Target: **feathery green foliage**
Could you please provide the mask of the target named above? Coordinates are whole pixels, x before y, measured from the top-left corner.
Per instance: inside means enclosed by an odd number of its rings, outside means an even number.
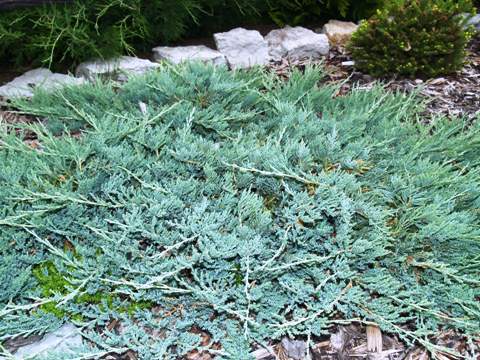
[[[74,0],[65,4],[46,4],[38,6],[14,9],[0,13],[0,61],[18,64],[42,64],[50,66],[67,65],[71,66],[92,58],[107,58],[136,51],[150,50],[151,46],[179,39],[187,30],[195,25],[198,16],[210,12],[210,22],[215,10],[228,9],[230,21],[255,15],[255,9],[251,4],[257,0],[239,0],[227,4],[222,0],[156,0],[152,1],[140,0]]]
[[[412,96],[386,93],[379,87],[370,90],[358,89],[339,97],[335,86],[317,86],[322,72],[311,67],[303,74],[294,71],[287,83],[261,71],[233,72],[200,64],[187,64],[180,67],[167,66],[118,87],[109,83],[89,84],[48,94],[40,93],[32,100],[16,104],[24,111],[46,119],[45,125],[3,125],[0,141],[0,271],[1,286],[0,341],[14,335],[46,331],[68,319],[82,325],[84,334],[98,347],[78,349],[78,356],[134,350],[140,359],[175,358],[203,345],[195,328],[208,332],[220,349],[208,348],[221,358],[249,359],[250,346],[289,335],[314,339],[339,322],[377,322],[385,332],[398,334],[404,341],[420,343],[432,351],[440,350],[428,340],[442,329],[453,328],[470,335],[480,332],[480,126],[438,118],[431,126],[421,124],[421,107]],[[19,126],[38,135],[38,145],[34,149],[22,140],[23,131],[12,131]],[[121,335],[114,330],[96,333],[114,318],[123,323]],[[68,134],[71,124],[82,129],[81,136]],[[55,313],[41,305],[54,304]]]
[[[365,0],[352,2],[348,0],[334,1],[303,0],[298,1],[229,0],[99,0],[74,0],[65,4],[46,4],[39,6],[21,8],[0,12],[0,62],[12,65],[42,65],[73,68],[79,62],[99,57],[106,58],[134,52],[150,51],[151,47],[177,40],[186,34],[205,36],[209,33],[230,28],[242,24],[269,23],[273,20],[281,25],[296,25],[307,22],[318,22],[328,16],[361,18],[367,16],[381,4],[381,0]]]
[[[354,20],[364,19],[370,17],[374,12],[384,6],[384,0],[298,0],[294,1],[288,0],[268,0],[268,11],[270,16],[278,26],[291,25],[298,25],[307,22],[316,23],[320,19],[325,20],[329,18],[344,18]]]
[[[466,22],[460,13],[473,10],[471,0],[398,0],[392,2],[382,10],[377,11],[376,15],[364,22],[353,36],[349,47],[357,68],[375,76],[379,76],[396,74],[410,76],[432,77],[457,71],[463,66],[466,52],[466,46],[471,34],[464,29]]]

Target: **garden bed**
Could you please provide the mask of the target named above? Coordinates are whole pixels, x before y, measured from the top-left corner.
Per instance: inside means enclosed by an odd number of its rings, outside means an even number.
[[[434,113],[424,122],[424,109],[414,96],[386,91],[380,86],[352,88],[343,92],[338,84],[326,84],[321,68],[307,67],[303,73],[294,70],[283,82],[276,75],[259,70],[244,72],[193,64],[176,67],[166,66],[121,85],[108,82],[82,85],[15,103],[23,112],[38,117],[42,122],[2,124],[0,147],[0,245],[4,256],[0,259],[1,299],[0,340],[51,331],[67,320],[82,330],[84,342],[75,351],[77,357],[117,355],[126,358],[190,358],[198,354],[248,360],[256,350],[273,346],[288,337],[306,342],[312,353],[333,352],[320,349],[330,334],[349,329],[348,324],[379,327],[395,346],[418,346],[437,356],[472,355],[480,328],[479,289],[480,124],[465,120],[450,121]],[[441,340],[440,333],[462,341],[460,347]]]
[[[376,79],[355,69],[352,65],[352,60],[349,53],[341,46],[333,47],[325,60],[316,63],[325,67],[327,77],[323,80],[327,84],[342,83],[340,93],[345,93],[356,87],[367,89],[377,86],[379,82],[383,84],[384,88],[389,91],[409,93],[417,93],[419,98],[427,103],[425,122],[432,115],[442,114],[451,118],[464,117],[474,121],[480,116],[480,68],[480,37],[476,37],[470,44],[467,54],[466,63],[462,71],[457,73],[425,80],[412,78],[398,77],[386,77],[382,79]],[[294,63],[283,61],[272,66],[273,71],[285,78],[292,67],[303,68],[313,62],[309,61],[301,61]]]

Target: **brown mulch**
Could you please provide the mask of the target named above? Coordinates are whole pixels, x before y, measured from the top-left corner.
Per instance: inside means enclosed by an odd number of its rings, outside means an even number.
[[[383,333],[376,325],[370,325],[352,324],[348,325],[340,325],[332,327],[329,333],[321,338],[311,339],[299,339],[291,340],[287,337],[277,342],[257,346],[250,354],[253,359],[258,360],[358,360],[362,359],[373,360],[428,360],[432,359],[441,360],[480,359],[480,339],[472,340],[452,330],[446,330],[436,335],[435,339],[422,339],[431,343],[431,352],[419,343],[406,344],[397,336]],[[225,355],[219,343],[213,343],[210,334],[197,328],[192,328],[191,332],[201,336],[201,343],[202,349],[191,351],[179,359],[184,360],[212,360],[217,359],[219,354]],[[139,360],[138,354],[134,351],[130,350],[121,354],[111,353],[101,358],[107,360]]]
[[[428,122],[432,116],[444,115],[450,118],[457,117],[464,117],[470,121],[480,117],[480,37],[478,37],[470,44],[465,66],[460,72],[446,76],[425,80],[420,79],[392,78],[375,79],[370,76],[358,71],[350,64],[352,60],[346,50],[341,47],[332,48],[326,60],[320,63],[325,67],[326,75],[325,83],[329,84],[343,82],[340,90],[340,94],[348,93],[353,87],[368,89],[380,83],[388,90],[409,93],[413,91],[418,91],[419,96],[426,102],[425,121]],[[292,67],[302,68],[311,62],[303,61],[292,63],[285,61],[272,65],[271,69],[282,77],[287,77]]]

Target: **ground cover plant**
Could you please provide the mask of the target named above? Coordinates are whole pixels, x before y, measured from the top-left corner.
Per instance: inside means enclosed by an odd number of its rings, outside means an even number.
[[[249,359],[252,347],[266,344],[285,336],[314,340],[337,324],[374,323],[408,343],[419,343],[435,354],[452,351],[434,346],[434,336],[450,327],[470,338],[480,333],[480,130],[479,125],[436,118],[431,125],[422,124],[421,105],[411,96],[384,92],[380,87],[367,90],[358,88],[340,97],[337,86],[319,86],[320,68],[308,68],[304,74],[293,72],[287,82],[261,71],[233,72],[199,64],[165,67],[119,87],[112,83],[96,83],[51,94],[40,93],[31,101],[18,102],[18,108],[45,119],[41,125],[2,124],[0,143],[0,340],[54,329],[66,320],[77,324],[92,345],[77,349],[79,359],[133,350],[140,359],[179,358],[193,349],[208,351],[222,358]],[[209,333],[209,343],[203,343],[202,332]]]

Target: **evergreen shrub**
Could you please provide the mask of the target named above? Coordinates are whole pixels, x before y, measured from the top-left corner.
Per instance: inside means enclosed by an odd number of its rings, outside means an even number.
[[[213,16],[215,10],[229,11],[229,20],[252,16],[255,10],[251,3],[257,0],[240,0],[227,4],[222,0],[99,0],[75,0],[62,4],[44,4],[40,6],[24,7],[0,12],[0,60],[10,64],[25,65],[72,66],[82,61],[94,58],[107,58],[137,51],[150,51],[151,46],[179,39],[190,27],[194,26],[199,16],[208,13]]]
[[[330,16],[335,17],[360,18],[368,15],[381,4],[381,0],[365,0],[352,2],[348,0],[323,2],[315,0],[289,1],[243,0],[101,0],[72,0],[65,4],[59,3],[19,8],[0,12],[0,62],[9,65],[35,66],[42,65],[72,69],[79,62],[99,57],[106,58],[128,53],[149,51],[153,45],[167,44],[186,35],[204,37],[215,31],[228,30],[235,26],[275,22],[282,26],[286,24],[295,25],[311,22],[318,23]]]
[[[16,103],[21,111],[39,116],[41,124],[2,124],[0,139],[0,341],[12,336],[46,332],[66,321],[74,321],[97,348],[80,348],[76,358],[99,358],[110,352],[134,351],[139,359],[179,358],[195,348],[208,350],[223,359],[250,359],[251,347],[288,336],[316,340],[337,324],[372,322],[410,344],[417,343],[434,352],[454,352],[433,343],[439,332],[455,329],[469,337],[480,332],[480,122],[468,126],[459,119],[451,121],[437,117],[431,126],[422,124],[422,108],[411,95],[386,93],[382,88],[356,89],[341,97],[336,86],[318,86],[322,69],[308,67],[305,73],[293,72],[287,82],[261,71],[233,72],[200,64],[187,64],[180,67],[161,66],[160,70],[132,80],[120,87],[107,83],[88,84],[50,94],[39,93],[31,100]],[[103,331],[115,319],[122,327],[112,327]],[[205,345],[201,330],[209,335],[209,343]]]
[[[385,0],[298,0],[294,1],[288,0],[268,0],[268,13],[275,23],[280,26],[289,25],[298,25],[306,23],[311,23],[318,25],[319,20],[325,21],[331,19],[339,19],[358,20],[367,18],[374,14],[376,10],[384,6]]]
[[[447,74],[460,70],[463,65],[466,52],[465,48],[471,35],[470,31],[465,30],[465,20],[460,13],[472,10],[472,5],[470,1],[441,0],[396,0],[382,10],[378,10],[376,14],[362,23],[357,31],[353,36],[349,47],[357,68],[374,76],[379,76],[396,74],[408,76],[431,77],[443,74]]]

